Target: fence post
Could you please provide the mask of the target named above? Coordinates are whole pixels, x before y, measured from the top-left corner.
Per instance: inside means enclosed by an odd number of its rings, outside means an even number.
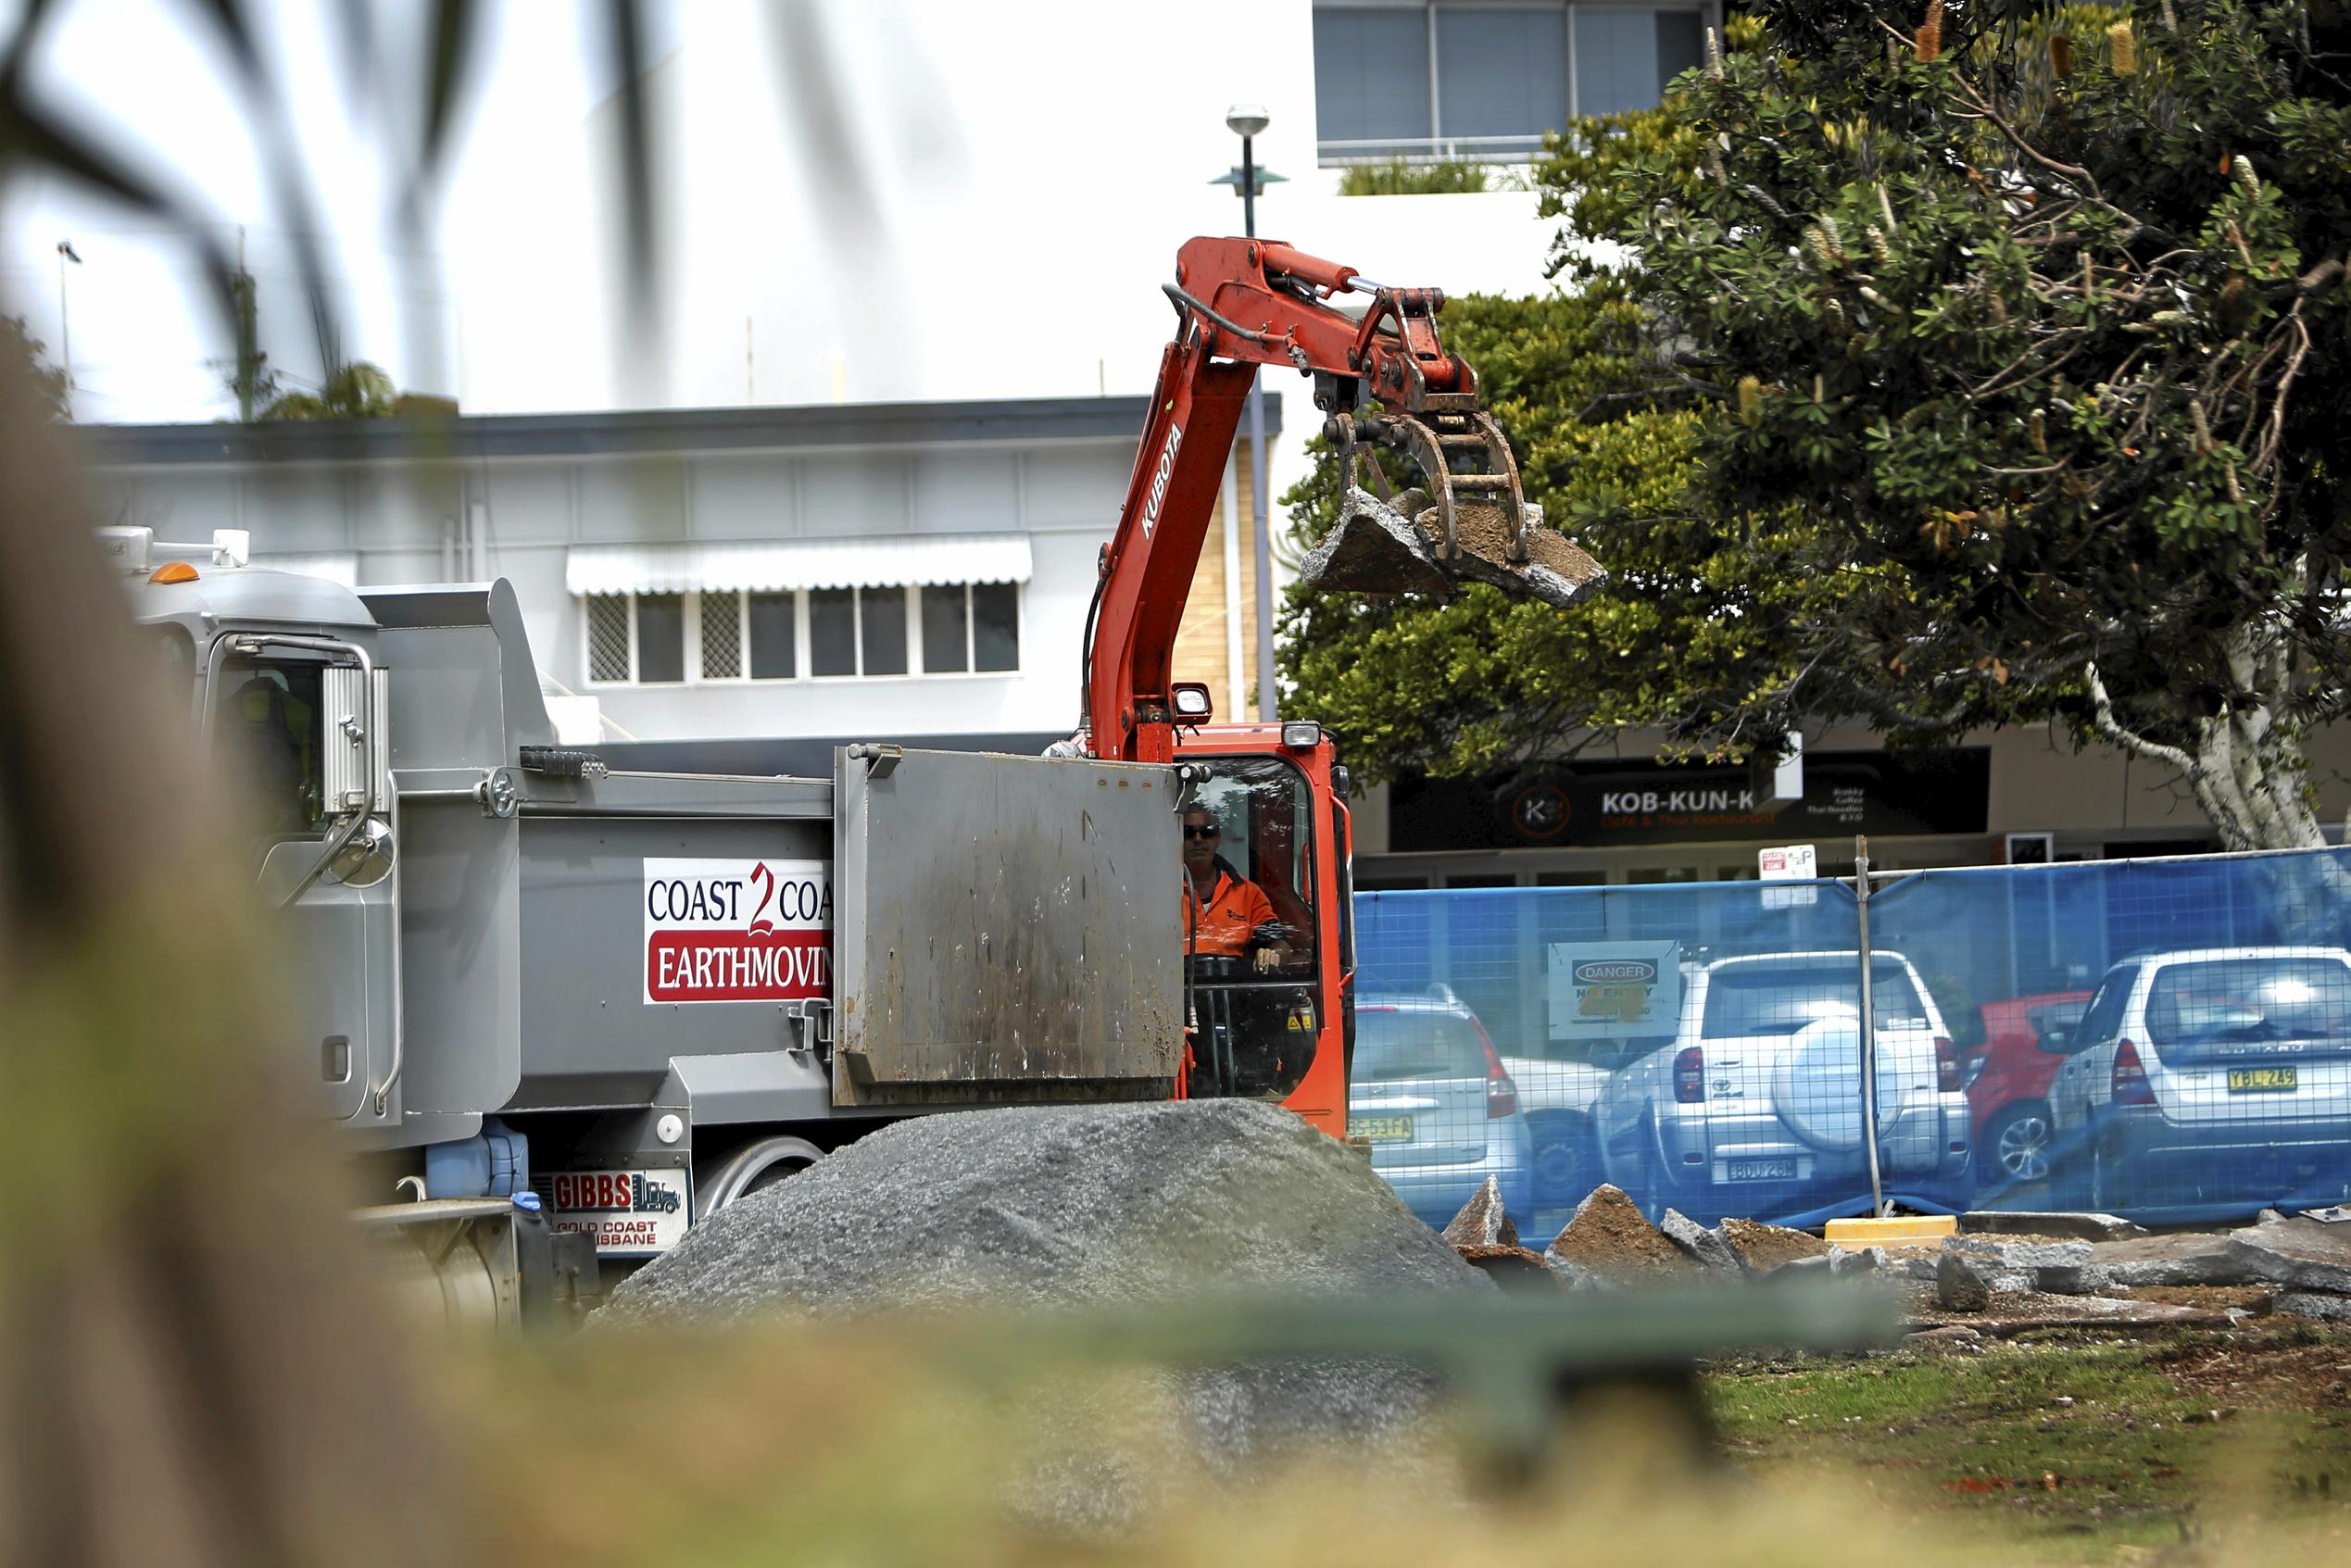
[[[1887,1211],[1883,1192],[1878,1134],[1878,1092],[1874,1031],[1873,964],[1869,935],[1869,863],[1866,835],[1856,835],[1855,877],[1859,965],[1861,1074],[1864,1142],[1867,1155],[1872,1215],[1883,1216]]]

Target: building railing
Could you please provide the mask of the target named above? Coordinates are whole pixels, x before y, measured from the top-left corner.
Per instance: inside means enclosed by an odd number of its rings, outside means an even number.
[[[1410,165],[1450,162],[1519,163],[1533,161],[1541,152],[1546,136],[1539,133],[1500,136],[1443,136],[1413,138],[1327,139],[1317,142],[1318,165],[1327,168],[1402,162]]]

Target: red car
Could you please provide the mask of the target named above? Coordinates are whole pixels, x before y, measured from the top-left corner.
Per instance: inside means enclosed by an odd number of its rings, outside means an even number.
[[[1967,1092],[1978,1137],[1980,1183],[1988,1187],[2044,1181],[2049,1173],[2053,1125],[2046,1090],[2066,1057],[2040,1048],[2043,1034],[2053,1027],[2068,1030],[2079,1024],[2092,994],[2089,990],[2073,990],[2009,998],[1982,1004],[1983,1043],[1970,1050],[1973,1075]]]

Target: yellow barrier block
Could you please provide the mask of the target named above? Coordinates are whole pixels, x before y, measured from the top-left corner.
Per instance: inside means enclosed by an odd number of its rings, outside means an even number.
[[[1861,1217],[1829,1220],[1824,1227],[1825,1238],[1830,1243],[1850,1248],[1931,1242],[1957,1234],[1956,1216],[1902,1216],[1888,1218]]]

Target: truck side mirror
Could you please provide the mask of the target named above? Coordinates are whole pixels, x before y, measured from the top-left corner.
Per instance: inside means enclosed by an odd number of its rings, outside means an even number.
[[[388,671],[337,664],[321,671],[323,774],[323,804],[330,820],[345,824],[355,811],[366,819],[350,831],[350,838],[325,871],[336,880],[354,886],[371,886],[390,872],[394,859],[391,814],[390,746],[385,723],[388,708]],[[331,839],[343,830],[330,829]]]

